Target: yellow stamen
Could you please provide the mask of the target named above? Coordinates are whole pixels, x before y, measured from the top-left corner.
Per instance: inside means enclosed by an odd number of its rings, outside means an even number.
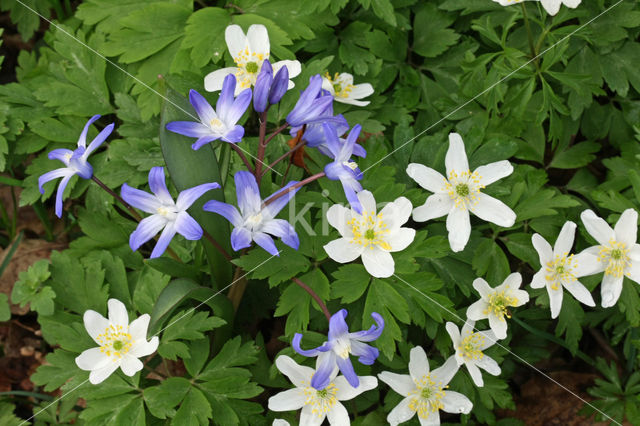
[[[628,254],[629,250],[624,243],[611,239],[608,246],[600,246],[600,250],[598,256],[598,260],[607,264],[605,271],[605,275],[612,275],[617,278],[622,277],[626,268],[630,266],[630,260]]]
[[[390,250],[391,246],[383,239],[384,235],[388,234],[389,230],[387,225],[382,219],[382,213],[376,214],[372,212],[368,212],[364,211],[361,218],[353,218],[346,223],[351,226],[351,230],[354,236],[350,243],[365,246],[363,247],[372,249],[377,246],[385,250]]]

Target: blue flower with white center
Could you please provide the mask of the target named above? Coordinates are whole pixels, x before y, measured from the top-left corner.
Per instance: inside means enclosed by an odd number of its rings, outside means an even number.
[[[326,176],[331,180],[339,180],[342,184],[347,199],[352,207],[358,214],[362,214],[362,206],[356,194],[364,189],[358,181],[362,179],[362,174],[356,162],[351,159],[353,155],[362,157],[366,157],[366,152],[363,147],[356,143],[358,137],[361,130],[361,125],[355,125],[345,140],[339,138],[334,127],[326,123],[323,124],[327,143],[327,147],[334,161],[326,165],[324,169]]]
[[[324,94],[322,90],[322,78],[319,74],[310,78],[310,82],[306,89],[302,92],[298,101],[291,112],[287,115],[286,120],[292,127],[296,127],[311,123],[332,120],[332,118],[326,116],[326,110],[333,102],[333,97],[329,94]]]
[[[55,149],[48,154],[49,159],[62,161],[66,167],[60,168],[46,173],[40,176],[38,180],[40,193],[44,194],[43,185],[52,180],[62,177],[56,196],[55,209],[55,214],[60,218],[62,214],[62,199],[64,191],[69,181],[73,175],[77,175],[84,179],[90,179],[93,175],[93,169],[87,160],[90,154],[98,148],[106,139],[110,135],[114,128],[114,123],[110,124],[103,129],[92,141],[87,148],[86,143],[86,138],[90,125],[101,117],[99,115],[94,115],[87,122],[77,142],[77,148],[73,151],[66,149]]]
[[[349,126],[347,121],[341,114],[334,116],[333,113],[333,104],[329,103],[323,112],[321,112],[318,117],[323,119],[326,121],[318,121],[307,124],[302,139],[306,142],[306,146],[313,148],[317,148],[321,153],[327,156],[332,157],[331,153],[327,146],[327,140],[325,134],[323,125],[326,123],[334,127],[336,133],[339,138],[349,130]],[[297,126],[290,129],[290,133],[294,138],[302,128],[302,126]]]
[[[262,201],[255,177],[247,171],[238,171],[234,177],[239,211],[235,206],[214,200],[209,201],[203,206],[204,210],[219,214],[227,219],[234,227],[231,236],[231,244],[234,251],[249,247],[253,241],[272,255],[280,254],[271,236],[279,237],[283,243],[297,250],[299,246],[299,239],[292,225],[284,219],[275,219],[275,217],[290,200],[298,189],[292,190],[285,195],[278,196],[282,192],[298,182],[293,181],[267,199]],[[273,202],[269,202],[269,199],[277,197]]]
[[[275,104],[279,102],[286,92],[288,87],[289,77],[288,69],[286,65],[281,67],[273,77],[273,69],[268,59],[264,61],[256,80],[253,99],[254,110],[258,112],[264,112],[267,108],[268,104]]]
[[[192,146],[193,150],[197,150],[202,146],[212,141],[219,139],[229,143],[239,143],[244,135],[244,128],[240,125],[236,124],[248,107],[251,101],[251,89],[245,89],[235,99],[234,95],[236,80],[234,75],[228,75],[224,80],[221,93],[214,110],[204,97],[194,90],[190,90],[189,99],[201,122],[179,121],[171,122],[166,125],[167,130],[190,137],[198,138]]]
[[[163,167],[153,167],[149,173],[149,185],[153,195],[123,184],[121,191],[122,198],[132,206],[152,215],[142,220],[130,237],[130,247],[135,251],[162,230],[160,237],[151,254],[150,258],[158,257],[164,253],[173,237],[177,232],[189,240],[199,240],[203,234],[202,228],[186,211],[197,199],[210,190],[220,188],[219,183],[206,183],[181,191],[175,203],[166,186]]]
[[[359,362],[365,365],[373,365],[379,354],[379,350],[362,342],[370,342],[379,338],[382,333],[385,324],[381,315],[374,312],[370,314],[377,324],[366,330],[350,333],[345,320],[348,313],[346,309],[342,309],[332,316],[329,324],[328,341],[321,346],[310,350],[304,350],[299,346],[303,335],[296,332],[292,342],[292,346],[296,352],[304,356],[311,357],[318,356],[316,373],[312,376],[311,386],[318,390],[324,389],[330,382],[332,373],[337,366],[352,387],[356,388],[359,386],[359,379],[355,372],[350,359],[350,354],[359,357]]]

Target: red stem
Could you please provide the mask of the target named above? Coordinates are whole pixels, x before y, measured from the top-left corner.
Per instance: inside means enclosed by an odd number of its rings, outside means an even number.
[[[331,319],[331,315],[326,305],[320,297],[306,284],[297,278],[293,276],[292,281],[299,285],[302,288],[317,302],[328,321]]]
[[[292,191],[294,191],[299,188],[306,184],[325,176],[325,172],[320,172],[305,179],[289,187],[285,190],[280,192],[268,199],[263,203],[262,208],[263,208],[285,195]]]
[[[260,113],[259,143],[257,155],[257,160],[256,164],[255,173],[256,180],[259,186],[262,176],[262,167],[265,154],[266,146],[269,141],[265,141],[266,127],[267,111]]]
[[[233,143],[229,143],[234,150],[239,156],[247,168],[250,172],[250,173],[254,173],[253,168],[246,157],[241,149]]]

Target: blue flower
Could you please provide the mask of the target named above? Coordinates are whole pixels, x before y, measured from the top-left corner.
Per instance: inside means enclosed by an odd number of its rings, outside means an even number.
[[[326,109],[319,113],[318,118],[323,120],[307,124],[302,138],[308,147],[316,148],[323,154],[332,158],[332,156],[327,146],[327,141],[324,130],[324,123],[327,123],[333,127],[338,137],[342,136],[350,129],[347,120],[340,114],[336,116],[333,115],[333,103],[328,103]],[[290,134],[295,137],[302,126],[296,126],[291,129]]]
[[[255,111],[262,112],[266,110],[268,104],[275,104],[279,102],[286,92],[288,87],[289,75],[286,64],[279,69],[274,78],[272,67],[268,59],[263,62],[261,70],[257,77],[254,90],[253,103]]]
[[[192,146],[193,150],[197,150],[206,143],[219,139],[229,143],[239,143],[244,135],[244,127],[236,124],[246,110],[251,100],[251,89],[246,89],[239,94],[237,98],[234,98],[236,80],[234,75],[228,75],[224,80],[221,93],[214,110],[204,97],[194,90],[190,90],[189,99],[200,119],[200,122],[180,121],[171,122],[166,125],[167,130],[190,137],[198,138]]]
[[[133,206],[152,215],[142,220],[130,237],[130,246],[134,252],[143,244],[148,241],[163,229],[161,235],[151,254],[150,258],[158,257],[166,250],[170,242],[177,232],[189,240],[198,240],[202,237],[203,229],[186,211],[196,200],[209,190],[220,188],[219,183],[206,183],[184,190],[180,192],[175,203],[166,186],[163,167],[153,167],[149,173],[149,185],[153,195],[123,184],[121,191],[122,199]]]
[[[325,388],[330,382],[332,373],[337,366],[352,387],[356,388],[359,386],[359,379],[355,372],[349,356],[351,354],[358,357],[359,362],[365,365],[373,365],[379,354],[378,349],[364,343],[373,341],[380,337],[385,325],[383,317],[374,311],[371,315],[377,324],[366,330],[350,333],[345,320],[347,313],[347,309],[342,309],[332,316],[329,324],[328,341],[321,346],[310,350],[304,350],[299,346],[303,334],[295,333],[292,344],[295,351],[304,356],[311,357],[318,356],[316,373],[312,376],[311,386],[318,390]]]
[[[361,130],[361,125],[355,125],[345,140],[339,138],[334,127],[327,123],[323,123],[327,145],[330,154],[334,161],[326,165],[324,169],[326,176],[331,180],[339,180],[342,184],[347,199],[352,207],[358,214],[362,214],[362,206],[356,194],[363,189],[361,185],[358,181],[362,179],[362,174],[357,164],[351,160],[352,155],[363,157],[367,155],[363,147],[356,143],[358,137]]]
[[[58,160],[64,163],[65,167],[48,172],[40,176],[38,180],[40,193],[44,194],[43,184],[57,178],[62,177],[56,196],[55,209],[55,214],[60,218],[62,214],[62,199],[64,191],[69,181],[73,175],[77,175],[84,179],[90,179],[93,175],[93,169],[87,160],[90,154],[102,144],[114,129],[114,123],[110,124],[103,129],[92,141],[86,148],[86,138],[90,125],[101,117],[99,115],[94,115],[87,122],[77,142],[77,148],[73,151],[66,149],[55,149],[48,154],[48,158]]]
[[[233,250],[237,251],[250,246],[253,241],[272,255],[279,255],[271,235],[281,238],[283,243],[295,249],[299,248],[299,239],[292,225],[284,219],[275,219],[275,217],[290,200],[298,189],[293,190],[263,207],[257,183],[254,176],[246,171],[239,171],[234,175],[239,210],[232,205],[214,200],[209,201],[203,206],[204,210],[219,214],[226,218],[234,227],[231,236],[231,243]],[[298,182],[292,181],[269,198],[271,198]],[[266,199],[265,204],[270,200]]]
[[[326,110],[333,101],[333,97],[329,94],[323,94],[322,87],[322,78],[319,74],[310,78],[310,82],[306,89],[302,92],[298,101],[291,112],[287,116],[285,121],[293,127],[302,126],[302,125],[321,121],[325,121],[332,118],[326,116]]]

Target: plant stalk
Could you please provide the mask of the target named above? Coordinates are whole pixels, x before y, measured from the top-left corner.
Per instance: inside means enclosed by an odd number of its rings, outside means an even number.
[[[325,172],[320,172],[309,177],[289,187],[285,190],[280,192],[263,202],[262,207],[263,208],[272,203],[276,200],[289,193],[305,185],[306,184],[316,180],[325,176]]]
[[[326,305],[320,297],[306,284],[299,279],[294,277],[290,279],[303,289],[317,302],[328,321],[330,321],[331,317],[330,311],[328,309]]]

